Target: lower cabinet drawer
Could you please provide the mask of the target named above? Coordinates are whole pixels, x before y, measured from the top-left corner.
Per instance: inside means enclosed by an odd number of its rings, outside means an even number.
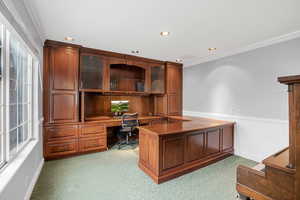
[[[78,132],[79,130],[77,125],[69,125],[65,126],[59,126],[45,127],[45,137],[46,141],[62,140],[71,139],[76,139],[78,136]]]
[[[83,125],[85,126],[81,126],[80,137],[90,137],[95,136],[93,137],[100,136],[104,136],[106,132],[105,126],[101,125]]]
[[[79,151],[82,152],[98,150],[106,148],[106,137],[102,136],[100,137],[88,138],[80,139],[79,142]]]
[[[78,152],[78,141],[76,140],[69,140],[65,141],[49,142],[48,141],[45,145],[45,157],[52,157],[59,156],[70,155]]]

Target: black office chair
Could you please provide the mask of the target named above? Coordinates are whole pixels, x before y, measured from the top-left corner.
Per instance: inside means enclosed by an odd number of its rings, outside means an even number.
[[[122,145],[129,145],[137,143],[135,142],[131,142],[129,141],[129,137],[135,136],[137,133],[137,126],[139,126],[138,117],[138,113],[132,113],[134,114],[126,113],[122,115],[122,120],[121,124],[122,128],[120,130],[118,136],[118,149],[120,149]],[[124,138],[126,139],[123,139]]]

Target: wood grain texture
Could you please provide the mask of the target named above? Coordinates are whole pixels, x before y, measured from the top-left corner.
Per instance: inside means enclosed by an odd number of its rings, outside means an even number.
[[[192,132],[186,136],[186,141],[187,139],[186,146],[186,161],[189,162],[197,160],[203,158],[205,155],[205,132],[203,131],[195,131],[197,132]]]
[[[221,151],[224,137],[227,141],[232,141],[232,134],[226,134],[221,137],[221,134],[225,128],[227,130],[224,132],[233,131],[233,123],[222,121],[222,124],[216,120],[214,125],[218,124],[218,128],[212,128],[211,125],[213,120],[208,123],[207,119],[199,118],[182,119],[182,118],[173,119],[169,118],[158,121],[148,126],[140,127],[140,141],[139,148],[140,152],[139,167],[157,183],[161,183],[210,164],[233,154],[233,148],[228,148],[228,144],[225,142],[227,151]],[[166,128],[165,130],[161,130],[162,126]],[[169,130],[173,128],[173,132]],[[168,130],[167,133],[163,131]],[[226,138],[228,136],[231,138]]]
[[[143,124],[149,124],[160,116],[177,115],[182,115],[182,65],[170,62],[161,61],[96,49],[87,48],[80,45],[60,42],[56,41],[46,40],[44,46],[44,59],[43,82],[44,89],[43,100],[44,124],[45,131],[44,138],[44,154],[46,159],[52,159],[79,154],[92,151],[101,151],[107,149],[107,141],[99,140],[103,136],[105,138],[107,127],[120,126],[120,120],[109,118],[113,115],[110,108],[111,104],[111,100],[130,100],[129,112],[137,112],[141,115],[140,122]],[[111,75],[126,75],[130,79],[123,79],[120,88],[124,91],[112,91],[110,85]],[[157,67],[164,70],[156,74],[159,82],[159,88],[152,92],[151,67]],[[144,81],[144,85],[145,91],[133,91],[137,89],[135,78]],[[130,70],[111,70],[111,65],[127,65]],[[89,62],[92,66],[92,68],[87,69]],[[96,74],[90,74],[92,69]],[[166,90],[169,84],[170,91]],[[95,83],[100,80],[102,83]],[[82,63],[85,57],[85,63]],[[154,114],[159,116],[151,116]],[[169,65],[170,70],[167,69]]]

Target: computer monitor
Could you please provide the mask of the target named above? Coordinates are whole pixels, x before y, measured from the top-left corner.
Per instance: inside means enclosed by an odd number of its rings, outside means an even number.
[[[116,113],[121,113],[128,112],[129,110],[129,101],[127,100],[123,100],[121,101],[111,101],[111,112]]]

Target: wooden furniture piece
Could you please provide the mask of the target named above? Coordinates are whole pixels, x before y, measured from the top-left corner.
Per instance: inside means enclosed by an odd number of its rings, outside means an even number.
[[[154,113],[158,115],[167,115],[171,116],[182,115],[182,68],[176,63],[167,62],[165,67],[166,69],[165,73],[166,79],[165,83],[166,89],[166,93],[161,95],[158,95],[154,96],[154,102],[155,108]]]
[[[153,120],[162,118],[169,115],[181,115],[182,111],[182,64],[155,60],[100,50],[88,48],[78,45],[47,40],[44,45],[44,72],[43,76],[44,86],[43,106],[44,124],[44,155],[45,159],[53,159],[95,151],[102,151],[107,149],[107,127],[116,126],[120,126],[120,120],[114,118],[111,109],[111,100],[129,100],[129,112],[138,112],[140,119],[143,123],[149,123]]]
[[[167,117],[169,118],[154,122],[150,125],[140,127],[139,138],[139,167],[154,180],[158,184],[205,166],[232,155],[234,150],[234,140],[233,129],[234,123],[224,121],[201,118],[197,118]]]
[[[277,78],[280,83],[288,85],[289,99],[289,147],[265,159],[260,167],[251,168],[243,166],[239,166],[237,170],[237,190],[240,194],[242,199],[246,199],[249,198],[257,200],[300,200],[300,75],[296,76],[290,76]]]

